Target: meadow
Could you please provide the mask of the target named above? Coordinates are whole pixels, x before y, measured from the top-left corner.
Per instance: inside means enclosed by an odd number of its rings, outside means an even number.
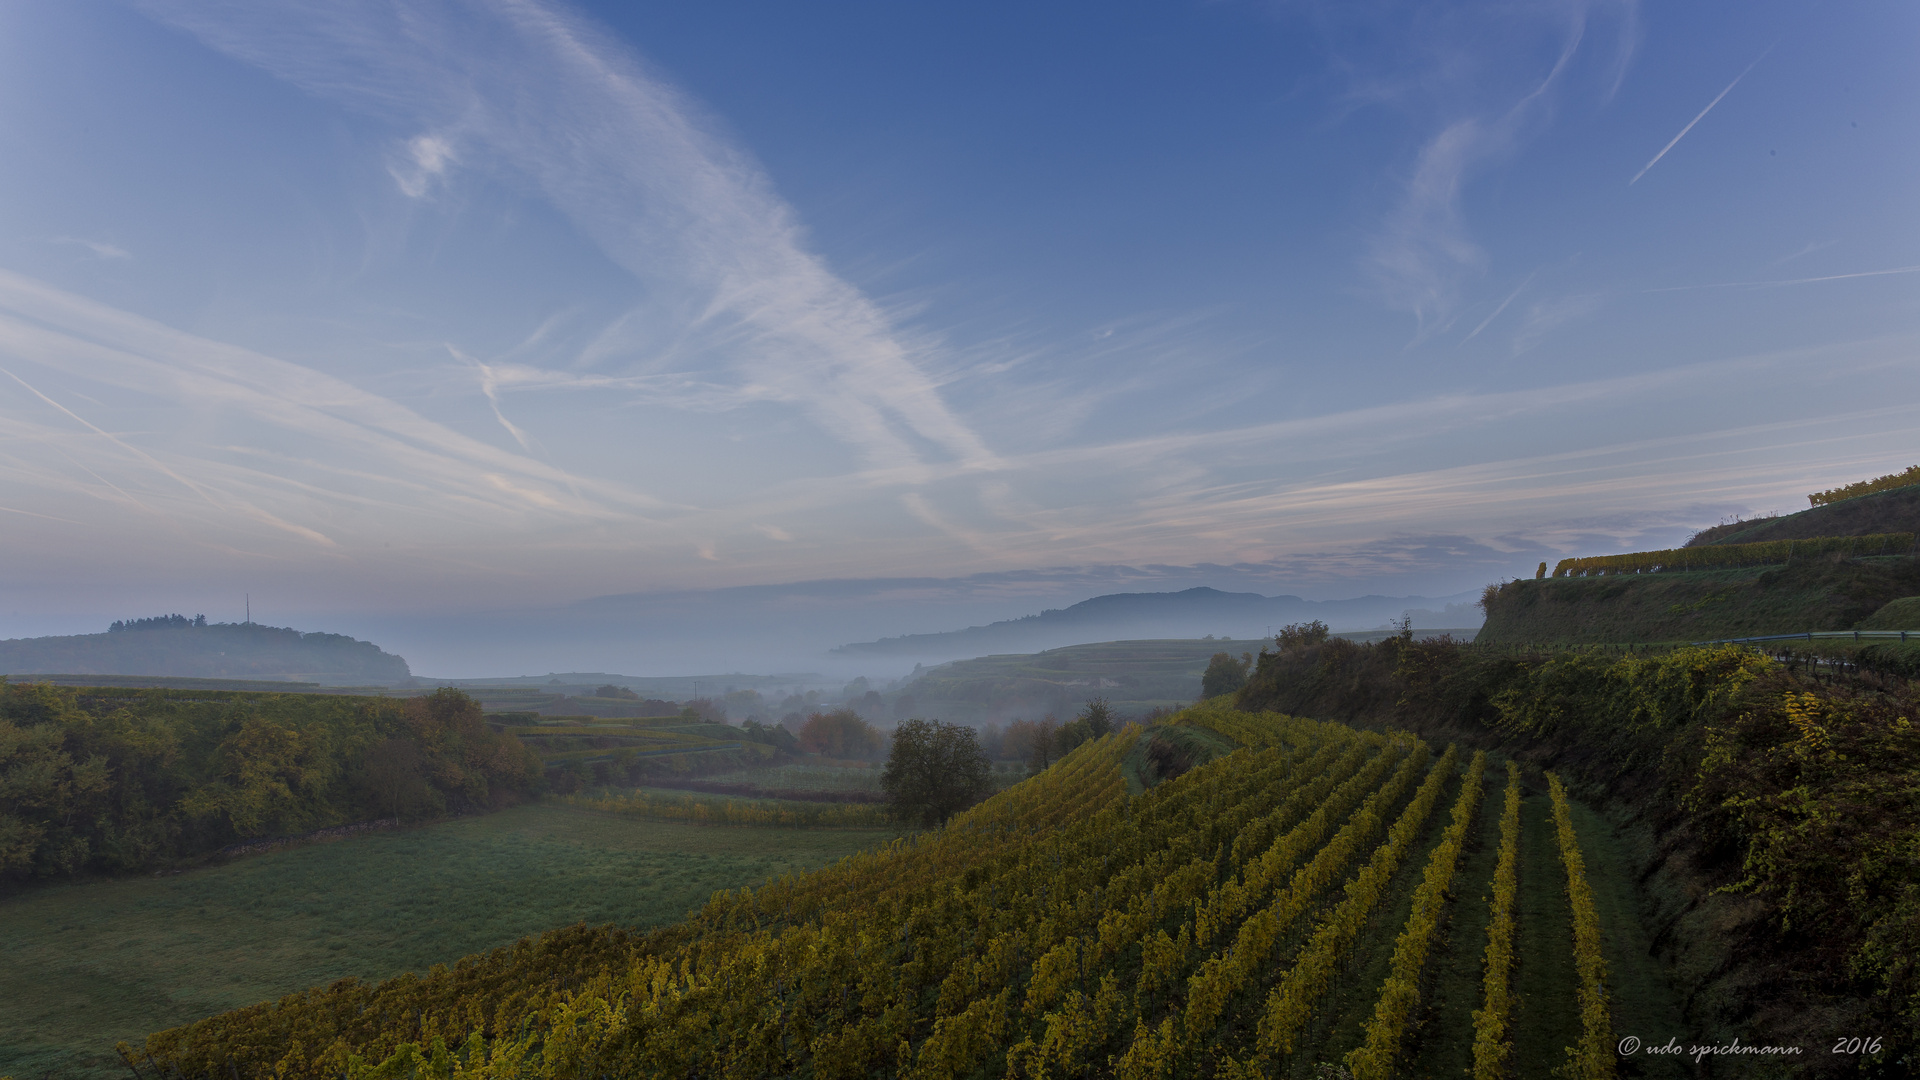
[[[824,865],[896,835],[875,829],[718,828],[623,818],[543,803],[401,831],[272,852],[186,873],[24,887],[0,900],[0,941],[6,942],[8,977],[0,980],[0,1076],[123,1077],[128,1073],[111,1048],[118,1039],[140,1043],[147,1033],[348,976],[377,980],[439,964],[575,922],[651,927],[678,921],[718,891]]]

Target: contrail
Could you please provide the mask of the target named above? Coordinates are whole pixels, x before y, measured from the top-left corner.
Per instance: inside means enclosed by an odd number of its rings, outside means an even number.
[[[1920,265],[1888,269],[1789,279],[1717,283],[1669,287],[1645,290],[1650,293],[1722,288],[1755,288],[1793,285],[1893,275],[1920,273]]]
[[[1476,337],[1516,299],[1536,275],[1537,271],[1527,277],[1489,316],[1461,341],[1462,345]]]
[[[1772,45],[1766,50],[1724,89],[1697,115],[1628,182],[1630,187],[1660,160],[1732,90],[1771,50]]]

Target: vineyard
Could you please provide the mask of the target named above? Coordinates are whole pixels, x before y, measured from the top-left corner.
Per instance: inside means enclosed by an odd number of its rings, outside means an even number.
[[[719,893],[684,922],[649,934],[579,926],[374,986],[350,979],[157,1034],[122,1052],[141,1077],[1032,1076],[1310,1076],[1324,1063],[1364,1078],[1475,1065],[1479,1076],[1534,1075],[1567,1063],[1581,1076],[1610,1075],[1608,973],[1579,830],[1561,787],[1527,797],[1516,769],[1490,793],[1485,754],[1433,749],[1418,738],[1212,705],[1173,718],[1233,740],[1234,750],[1132,795],[1126,763],[1157,731],[1132,727],[1084,745],[1055,766],[929,832],[755,889]],[[1554,1047],[1545,1064],[1515,1053],[1520,1041]],[[1516,879],[1559,905],[1516,902]],[[1522,844],[1521,801],[1533,808]]]
[[[1900,472],[1808,495],[1810,506],[1818,507],[1866,495],[1920,484],[1920,464]]]
[[[1915,533],[1884,533],[1855,536],[1838,536],[1684,548],[1559,560],[1552,574],[1554,578],[1719,569],[1781,564],[1825,554],[1852,556],[1911,555],[1915,546]]]

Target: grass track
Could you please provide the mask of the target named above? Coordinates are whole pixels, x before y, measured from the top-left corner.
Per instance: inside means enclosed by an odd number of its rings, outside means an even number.
[[[1518,877],[1518,909],[1513,987],[1516,1004],[1513,1029],[1513,1069],[1519,1080],[1547,1077],[1566,1062],[1565,1048],[1576,1043],[1580,1034],[1575,968],[1572,955],[1572,917],[1566,890],[1567,879],[1556,844],[1551,805],[1542,783],[1529,782],[1521,810],[1522,825]],[[1490,889],[1490,884],[1482,884],[1475,892]]]
[[[1589,883],[1601,924],[1616,1037],[1637,1036],[1648,1046],[1664,1044],[1672,1036],[1684,1043],[1700,1041],[1681,1026],[1682,1004],[1659,962],[1652,956],[1651,941],[1643,920],[1645,906],[1635,886],[1634,866],[1642,860],[1606,819],[1578,802],[1570,802],[1573,821],[1587,865]],[[1685,1077],[1692,1073],[1680,1058],[1643,1054],[1620,1062],[1622,1076]]]
[[[380,979],[510,943],[523,936],[576,922],[653,926],[681,919],[713,892],[832,862],[893,835],[872,829],[720,828],[626,819],[542,803],[416,829],[270,853],[176,876],[35,887],[0,900],[0,942],[5,942],[8,976],[0,981],[0,1076],[125,1077],[111,1046],[120,1038],[138,1043],[150,1032],[346,976]]]
[[[1473,1011],[1484,1005],[1484,957],[1491,914],[1489,905],[1500,840],[1500,818],[1507,790],[1503,761],[1498,769],[1490,757],[1478,822],[1462,852],[1453,887],[1448,921],[1430,957],[1423,982],[1428,1008],[1407,1067],[1410,1076],[1454,1078],[1469,1074],[1473,1063]]]

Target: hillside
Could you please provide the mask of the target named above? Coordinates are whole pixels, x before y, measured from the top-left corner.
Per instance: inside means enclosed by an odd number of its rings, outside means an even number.
[[[971,724],[996,723],[1051,714],[1064,719],[1075,713],[1090,697],[1103,696],[1121,717],[1139,717],[1157,708],[1178,708],[1194,701],[1201,691],[1201,678],[1212,656],[1222,651],[1236,657],[1270,648],[1271,640],[1218,638],[1116,641],[1064,647],[1031,654],[1000,654],[950,662],[918,673],[895,697],[895,711]],[[1338,635],[1358,642],[1388,637],[1389,631],[1371,631]],[[1454,635],[1471,638],[1472,630],[1455,630]]]
[[[1715,526],[1696,535],[1687,546],[1721,545],[1834,536],[1853,536],[1879,533],[1920,532],[1920,486],[1911,486],[1858,497],[1788,515]]]
[[[1502,939],[1528,948],[1486,1052],[1563,1061],[1567,1044],[1612,1061],[1611,1037],[1576,1008],[1572,968],[1603,947],[1624,1022],[1638,1025],[1672,1011],[1630,916],[1632,881],[1598,819],[1559,789],[1458,747],[1285,717],[1235,713],[1216,704],[1179,719],[1239,745],[1230,755],[1174,774],[1136,794],[1127,775],[1169,729],[1116,732],[938,829],[814,872],[718,895],[683,925],[646,934],[577,927],[378,986],[346,980],[155,1035],[128,1058],[143,1075],[317,1077],[380,1063],[381,1075],[426,1074],[430,1058],[488,1062],[487,1076],[900,1076],[1177,1075],[1309,1075],[1314,1062],[1345,1062],[1360,1076],[1457,1075],[1472,1064],[1490,905],[1520,915]],[[1605,923],[1563,903],[1551,863],[1584,850]],[[1500,884],[1526,859],[1525,893]]]
[[[915,715],[937,716],[950,722],[980,723],[1039,717],[1049,713],[1066,719],[1090,697],[1105,696],[1122,716],[1140,715],[1160,706],[1178,707],[1192,702],[1200,692],[1201,678],[1211,656],[1222,651],[1235,655],[1259,651],[1265,640],[1175,640],[1118,641],[1065,647],[1032,654],[1001,654],[950,662],[921,673],[901,690]]]
[[[1110,594],[1029,616],[949,632],[907,635],[839,646],[833,653],[945,660],[1008,653],[1030,653],[1083,643],[1136,639],[1180,639],[1224,634],[1241,639],[1260,639],[1288,623],[1319,620],[1337,629],[1374,629],[1410,613],[1417,629],[1476,624],[1479,620],[1467,594],[1441,598],[1369,596],[1340,601],[1310,601],[1291,595],[1269,597],[1254,593],[1232,593],[1201,587],[1176,592]]]
[[[389,686],[407,684],[412,678],[406,661],[368,642],[335,633],[306,633],[252,623],[200,624],[181,619],[141,620],[130,627],[92,635],[0,640],[0,670],[14,678],[36,674],[218,678],[218,679],[279,679],[338,685]],[[141,626],[140,622],[159,622],[162,625]]]
[[[1897,557],[1845,559],[1830,557],[1771,567],[1514,581],[1501,586],[1487,607],[1487,620],[1474,640],[1482,644],[1575,644],[1698,641],[1812,631],[1851,629],[1893,600],[1920,594],[1920,559]]]

